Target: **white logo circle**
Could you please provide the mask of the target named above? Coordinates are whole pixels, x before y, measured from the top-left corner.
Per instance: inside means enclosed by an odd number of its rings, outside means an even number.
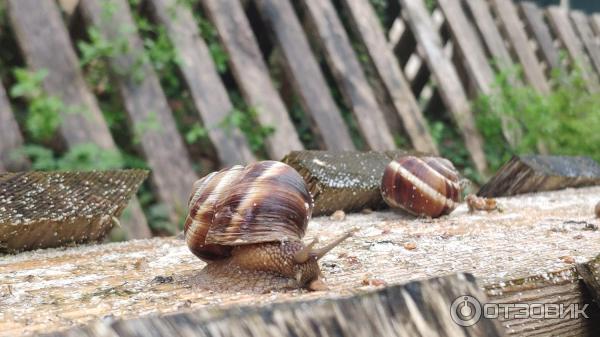
[[[465,295],[459,297],[454,300],[451,306],[450,311],[451,317],[454,322],[459,325],[467,327],[476,324],[480,320],[482,313],[482,308],[480,303],[477,299],[472,296]]]

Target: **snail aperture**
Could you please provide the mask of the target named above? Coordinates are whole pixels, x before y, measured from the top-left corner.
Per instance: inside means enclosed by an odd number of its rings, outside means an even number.
[[[315,249],[316,240],[307,245],[302,242],[313,208],[313,199],[303,178],[291,167],[283,163],[274,161],[262,161],[244,167],[236,166],[212,173],[199,180],[194,184],[189,203],[189,211],[184,228],[186,242],[192,253],[208,263],[203,271],[205,275],[212,279],[221,279],[226,282],[234,281],[238,287],[246,283],[255,288],[304,287],[315,289],[323,286],[317,261],[326,253],[352,234],[348,232],[322,248]]]
[[[384,172],[381,185],[381,191],[383,199],[390,207],[402,209],[414,215],[425,215],[433,218],[448,214],[457,207],[460,195],[459,175],[450,161],[444,158],[436,157],[426,157],[404,156],[396,159],[388,164]]]

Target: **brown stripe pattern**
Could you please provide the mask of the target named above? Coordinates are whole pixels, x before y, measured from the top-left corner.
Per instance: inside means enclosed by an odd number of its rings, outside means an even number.
[[[304,234],[314,206],[312,197],[304,180],[292,167],[277,161],[262,161],[244,167],[236,166],[212,173],[197,181],[194,185],[189,204],[189,212],[184,228],[187,245],[195,255],[206,261],[229,257],[233,246],[265,242],[288,241],[300,241]]]
[[[460,193],[459,177],[457,171],[448,159],[436,157],[426,157],[420,158],[412,156],[405,156],[393,160],[385,169],[381,185],[382,197],[390,207],[402,209],[414,215],[420,215],[436,217],[450,213],[457,207]]]

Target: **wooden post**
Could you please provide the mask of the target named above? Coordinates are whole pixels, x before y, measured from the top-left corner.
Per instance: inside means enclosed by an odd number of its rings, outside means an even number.
[[[43,82],[44,90],[50,95],[60,98],[66,110],[61,115],[60,133],[69,147],[90,143],[106,151],[118,151],[105,121],[99,108],[96,99],[86,86],[84,79],[79,67],[79,63],[61,16],[58,6],[53,1],[21,0],[10,0],[9,4],[11,21],[16,34],[17,39],[29,66],[34,71],[47,70],[48,74]],[[128,213],[122,222],[128,238],[147,238],[152,236],[140,205],[137,198],[132,198]]]
[[[321,141],[326,149],[333,150],[353,150],[354,146],[348,130],[334,101],[330,94],[327,84],[312,53],[299,21],[296,16],[289,0],[254,0],[261,16],[274,35],[275,44],[281,49],[287,75],[295,90],[305,111],[312,121],[313,131]]]
[[[192,183],[197,180],[183,142],[177,130],[176,125],[157,76],[150,64],[144,61],[142,41],[137,34],[128,4],[125,0],[81,0],[80,6],[87,21],[98,29],[107,40],[126,45],[124,52],[109,59],[111,67],[115,75],[132,127],[140,141],[140,147],[152,171],[151,177],[159,198],[168,208],[171,220],[175,229],[180,218],[185,212]]]
[[[316,34],[316,41],[321,47],[325,58],[342,94],[355,117],[362,136],[371,150],[390,150],[395,148],[394,140],[387,125],[384,114],[380,108],[357,58],[353,50],[349,39],[331,1],[311,0],[304,0],[303,3],[306,9],[307,17]]]
[[[282,100],[270,79],[269,72],[242,6],[238,0],[206,0],[201,2],[211,20],[214,24],[225,48],[230,57],[230,62],[233,74],[236,78],[239,87],[247,102],[258,110],[258,119],[261,124],[275,127],[275,132],[266,139],[266,147],[271,158],[280,159],[292,150],[303,149],[303,146]]]
[[[519,19],[517,9],[511,0],[492,0],[495,9],[514,51],[520,61],[525,76],[529,84],[541,93],[548,93],[550,88],[542,68],[532,48],[525,32]]]
[[[444,54],[440,37],[432,28],[434,24],[422,1],[408,0],[400,0],[408,22],[419,44],[423,49],[425,59],[437,83],[441,94],[448,109],[452,115],[464,139],[466,147],[476,168],[480,173],[485,174],[487,168],[487,164],[483,150],[483,142],[475,124],[468,99],[453,65],[449,58]]]
[[[0,83],[0,172],[7,171],[17,171],[24,170],[28,165],[26,158],[17,158],[14,151],[19,149],[23,144],[23,139],[7,98],[5,90],[1,82]]]
[[[587,17],[586,14],[580,11],[571,11],[571,18],[574,25],[584,46],[591,61],[597,73],[600,75],[600,42],[597,41],[594,35]]]
[[[438,3],[445,16],[453,35],[454,40],[460,52],[461,59],[463,59],[467,73],[472,83],[474,83],[477,89],[485,94],[490,94],[492,85],[494,80],[494,75],[491,67],[488,61],[481,42],[472,24],[468,21],[460,2],[451,0],[439,0]]]
[[[544,13],[535,3],[526,1],[524,2],[520,2],[520,8],[527,26],[536,40],[540,48],[543,57],[548,66],[547,73],[552,69],[557,69],[561,67],[559,54],[549,30],[544,21]]]
[[[208,130],[208,135],[217,153],[221,165],[229,166],[254,161],[254,156],[242,132],[236,126],[229,130],[223,130],[219,125],[227,115],[233,112],[233,106],[229,99],[227,92],[216,69],[207,46],[201,38],[199,30],[190,10],[184,5],[175,0],[151,0],[150,3],[158,20],[165,28],[181,60],[180,68],[197,110],[204,125]]]
[[[426,121],[418,106],[417,102],[403,73],[391,49],[388,45],[385,36],[372,7],[366,0],[346,0],[342,2],[347,8],[352,26],[364,44],[380,79],[392,101],[395,110],[401,119],[405,129],[415,149],[419,151],[437,154],[438,150],[428,130]]]

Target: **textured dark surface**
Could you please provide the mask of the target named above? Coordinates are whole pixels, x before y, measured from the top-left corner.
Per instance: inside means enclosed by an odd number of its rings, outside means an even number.
[[[381,180],[385,167],[395,156],[407,154],[408,152],[400,150],[384,152],[355,152],[297,151],[292,152],[285,157],[283,161],[297,170],[307,183],[315,201],[314,215],[330,214],[337,210],[352,211],[362,210],[366,208],[377,209],[385,206],[380,193]]]
[[[61,246],[67,244],[101,240],[113,226],[112,217],[118,218],[147,175],[147,171],[139,170],[120,170],[101,172],[43,172],[9,173],[0,174],[0,252],[11,252],[41,248]]]
[[[90,326],[50,334],[44,336],[120,336],[124,337],[161,336],[301,336],[445,336],[506,336],[504,330],[496,321],[481,319],[476,325],[469,327],[461,327],[453,321],[449,313],[452,302],[457,298],[466,294],[470,295],[483,303],[486,298],[471,274],[457,274],[444,277],[412,282],[403,285],[393,286],[377,291],[345,298],[308,301],[276,304],[262,307],[248,306],[221,311],[217,310],[203,310],[192,312],[185,312],[159,317],[150,317],[112,322],[108,321],[98,322]]]
[[[490,197],[507,196],[526,193],[556,190],[571,187],[591,186],[600,184],[600,165],[592,159],[587,157],[550,156],[532,155],[526,156],[514,157],[497,171],[495,176],[479,190],[478,196]]]

